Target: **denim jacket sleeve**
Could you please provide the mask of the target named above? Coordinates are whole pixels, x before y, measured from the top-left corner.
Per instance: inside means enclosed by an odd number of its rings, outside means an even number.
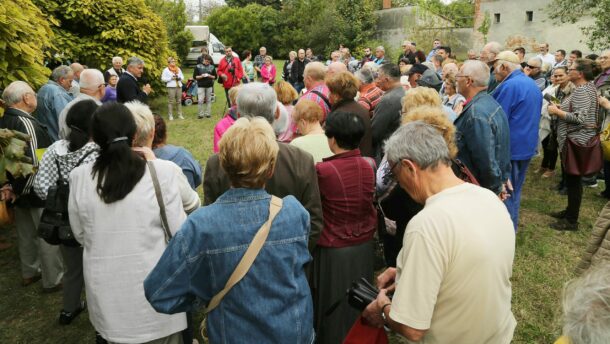
[[[499,163],[500,157],[496,157],[495,135],[492,129],[494,123],[490,121],[490,118],[482,117],[476,115],[476,109],[473,109],[474,113],[467,123],[468,130],[464,132],[461,138],[466,143],[466,147],[470,147],[470,158],[474,171],[475,175],[482,186],[491,190],[496,194],[500,193],[502,186],[502,172]]]
[[[187,253],[188,251],[187,243],[183,234],[192,226],[191,222],[187,220],[180,231],[172,238],[160,259],[144,281],[144,289],[146,298],[154,309],[158,312],[166,314],[173,314],[188,311],[192,308],[193,302],[195,298],[194,294],[190,293],[191,287],[191,279]]]

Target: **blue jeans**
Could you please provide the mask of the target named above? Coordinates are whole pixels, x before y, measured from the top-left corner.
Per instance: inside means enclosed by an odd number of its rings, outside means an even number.
[[[529,166],[530,160],[511,160],[511,169],[510,180],[513,187],[513,191],[511,195],[505,202],[505,204],[509,212],[514,225],[515,231],[516,233],[518,227],[521,190],[525,180],[528,166]]]
[[[304,83],[302,82],[295,82],[295,83],[291,85],[293,86],[299,95],[304,87]]]

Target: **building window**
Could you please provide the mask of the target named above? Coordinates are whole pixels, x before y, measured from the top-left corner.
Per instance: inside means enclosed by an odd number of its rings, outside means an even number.
[[[495,13],[494,16],[495,19],[495,23],[500,23],[500,13]]]
[[[526,18],[528,22],[532,22],[533,20],[533,11],[526,11]]]

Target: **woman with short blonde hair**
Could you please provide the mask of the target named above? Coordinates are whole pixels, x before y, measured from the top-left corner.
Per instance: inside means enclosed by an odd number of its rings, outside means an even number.
[[[310,222],[308,213],[292,194],[281,199],[269,195],[263,188],[272,175],[279,150],[271,125],[262,117],[244,118],[237,120],[221,139],[219,158],[221,167],[226,171],[232,186],[211,205],[201,208],[189,217],[178,233],[173,237],[163,255],[144,283],[149,302],[158,312],[171,314],[194,307],[200,302],[207,305],[227,282],[257,234],[265,223],[269,223],[268,234],[247,272],[208,314],[206,326],[210,343],[217,343],[229,338],[232,342],[273,343],[312,343],[314,339],[312,298],[304,267],[311,259],[307,245]]]
[[[328,144],[325,134],[320,122],[324,116],[323,112],[319,105],[315,102],[307,99],[303,99],[296,104],[292,117],[292,120],[296,125],[298,133],[303,135],[292,140],[291,144],[300,148],[311,154],[314,158],[314,163],[321,162],[323,158],[329,157],[333,155]]]
[[[297,127],[295,122],[293,121],[292,116],[295,107],[291,104],[298,98],[298,94],[293,86],[288,82],[284,80],[280,80],[274,84],[273,87],[277,95],[277,100],[283,105],[286,110],[288,115],[287,118],[286,130],[278,134],[277,138],[279,142],[290,143],[293,139],[297,131]]]
[[[452,122],[447,117],[441,107],[424,105],[425,106],[419,106],[414,108],[403,116],[402,121],[402,125],[414,121],[421,121],[431,125],[441,132],[447,144],[450,156],[453,160],[457,155],[458,151],[455,140],[455,135],[456,129]],[[422,88],[419,87],[415,89]]]

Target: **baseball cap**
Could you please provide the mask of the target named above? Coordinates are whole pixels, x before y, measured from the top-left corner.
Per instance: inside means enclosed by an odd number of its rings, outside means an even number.
[[[517,64],[521,64],[518,57],[514,52],[510,51],[503,51],[496,55],[496,60],[500,60]]]
[[[433,88],[437,90],[437,92],[440,88],[443,82],[436,72],[432,71],[434,70],[426,69],[428,70],[424,71],[420,78],[417,80],[417,84],[420,86]]]
[[[407,75],[411,75],[416,73],[421,74],[423,74],[429,68],[422,64],[414,64],[408,72]]]

